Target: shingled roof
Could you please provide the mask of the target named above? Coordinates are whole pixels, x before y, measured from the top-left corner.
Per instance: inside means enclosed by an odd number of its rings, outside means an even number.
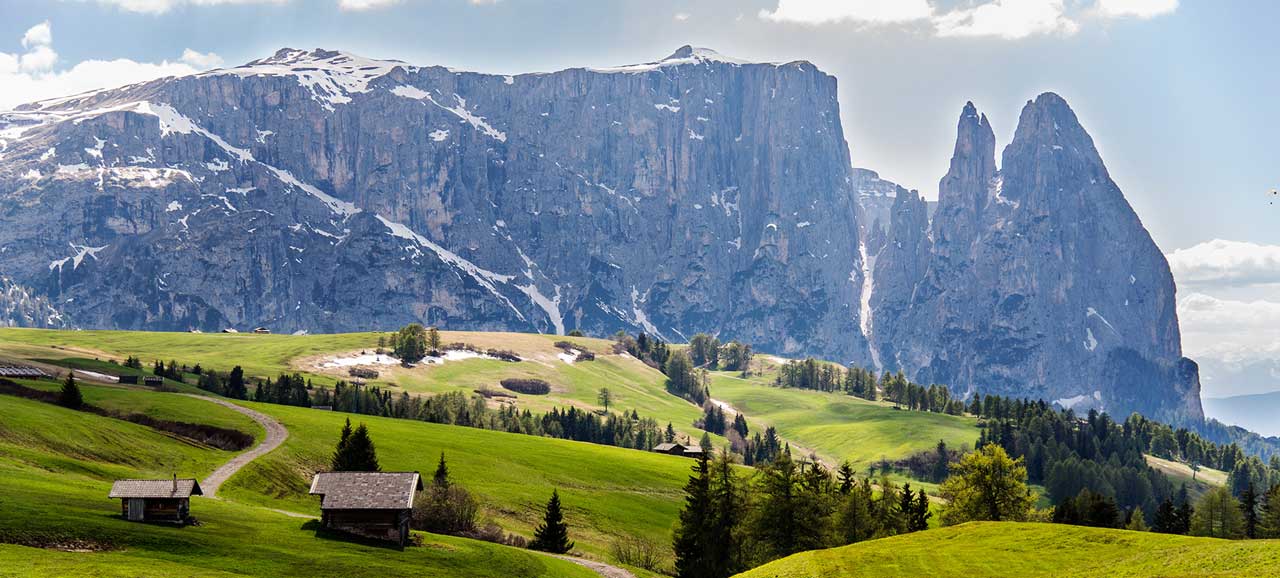
[[[315,474],[309,494],[322,496],[321,509],[407,509],[412,508],[415,492],[424,488],[418,472],[327,472]]]
[[[188,498],[193,495],[204,495],[195,479],[177,479],[135,480],[115,480],[108,498]]]

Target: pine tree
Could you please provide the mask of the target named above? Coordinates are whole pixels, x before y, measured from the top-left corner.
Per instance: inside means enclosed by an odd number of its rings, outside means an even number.
[[[1130,514],[1129,520],[1125,527],[1127,530],[1145,532],[1149,530],[1145,521],[1145,515],[1140,506],[1135,508]]]
[[[949,458],[950,454],[945,441],[939,440],[936,449],[936,460],[932,474],[934,482],[940,483],[948,477],[949,473]]]
[[[928,521],[932,516],[929,499],[923,488],[919,490],[915,508],[912,513],[911,522],[909,531],[922,531],[928,529]]]
[[[1264,495],[1261,508],[1260,531],[1263,537],[1270,538],[1275,538],[1280,537],[1280,484],[1272,486]]]
[[[442,343],[440,334],[437,328],[433,326],[427,331],[426,340],[426,346],[433,356],[439,356],[442,348]]]
[[[721,453],[712,465],[710,495],[713,518],[709,531],[710,548],[708,552],[708,560],[714,571],[710,578],[727,578],[746,569],[744,564],[740,545],[735,536],[742,519],[745,507],[738,486],[732,455],[727,451]]]
[[[535,530],[534,539],[529,545],[531,549],[559,554],[563,554],[571,551],[575,543],[569,540],[567,524],[563,520],[563,516],[558,491],[553,490],[553,494],[546,506],[543,523]]]
[[[444,453],[442,451],[438,465],[433,476],[433,486],[439,488],[446,489],[450,486],[449,475],[449,470],[446,462]]]
[[[854,469],[848,461],[843,461],[838,469],[839,491],[841,495],[849,495],[852,490],[856,482]]]
[[[708,454],[713,450],[711,438],[708,433],[704,431],[699,443],[699,445],[702,450],[704,454]]]
[[[347,466],[348,454],[348,448],[352,431],[350,420],[348,417],[341,432],[334,454],[331,459],[330,471],[350,471]]]
[[[1239,506],[1243,517],[1244,525],[1244,534],[1247,539],[1255,539],[1259,537],[1259,526],[1258,497],[1253,483],[1249,482],[1246,488],[1239,496]]]
[[[1153,525],[1152,530],[1160,533],[1175,534],[1179,533],[1181,526],[1177,510],[1171,499],[1166,498],[1157,508]]]
[[[227,396],[236,399],[245,399],[248,394],[244,379],[244,371],[238,364],[230,371],[226,388]]]
[[[675,565],[677,578],[702,578],[710,575],[714,570],[708,557],[713,511],[711,501],[711,482],[708,461],[705,453],[698,458],[692,469],[693,473],[684,487],[685,497],[685,504],[679,515],[679,524],[674,533],[673,544],[676,560]]]
[[[60,391],[58,403],[64,407],[74,409],[78,409],[82,407],[84,403],[81,391],[74,377],[73,372],[69,372],[67,378],[64,382]]]

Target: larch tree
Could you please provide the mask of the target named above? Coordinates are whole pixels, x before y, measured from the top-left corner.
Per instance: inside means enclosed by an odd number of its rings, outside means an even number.
[[[1022,458],[1011,459],[1003,448],[995,444],[987,444],[978,451],[965,455],[951,470],[953,474],[941,485],[941,494],[950,503],[941,516],[944,525],[952,525],[970,521],[1024,521],[1032,510],[1037,497],[1029,490],[1026,483],[1027,473]]]

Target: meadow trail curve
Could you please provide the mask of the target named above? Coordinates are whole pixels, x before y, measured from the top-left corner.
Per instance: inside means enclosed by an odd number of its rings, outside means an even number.
[[[565,555],[553,555],[553,556],[585,567],[595,572],[604,578],[636,578],[634,574],[627,570],[604,563]]]
[[[257,411],[220,399],[193,394],[180,394],[221,405],[245,415],[264,427],[267,436],[261,443],[248,451],[236,456],[218,468],[201,481],[201,487],[206,497],[216,497],[216,492],[224,482],[246,465],[255,459],[279,447],[289,435],[287,429],[275,419]]]

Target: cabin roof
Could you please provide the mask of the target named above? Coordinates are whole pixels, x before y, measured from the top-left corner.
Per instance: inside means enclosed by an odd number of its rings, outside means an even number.
[[[669,443],[665,443],[659,444],[652,449],[655,451],[659,451],[663,452],[673,450],[671,449],[680,448],[682,449],[686,447],[683,444],[667,442]]]
[[[423,490],[423,485],[418,472],[326,472],[315,474],[309,494],[322,496],[321,509],[411,509],[416,491]]]
[[[129,479],[115,481],[109,494],[109,498],[188,498],[193,495],[203,495],[202,491],[195,479],[172,479],[142,480]]]

